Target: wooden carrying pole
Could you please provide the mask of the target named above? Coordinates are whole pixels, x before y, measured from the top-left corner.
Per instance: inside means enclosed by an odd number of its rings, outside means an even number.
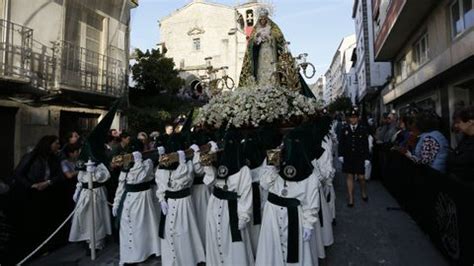
[[[93,162],[89,159],[90,160],[86,163],[87,169],[89,173],[88,188],[90,195],[90,199],[89,203],[91,212],[92,212],[91,219],[91,229],[90,240],[91,256],[91,260],[94,261],[96,257],[96,242],[95,235],[96,237],[95,231],[96,233],[95,226],[95,194],[93,188],[93,179],[96,171],[92,171],[91,167],[95,166],[95,163]]]

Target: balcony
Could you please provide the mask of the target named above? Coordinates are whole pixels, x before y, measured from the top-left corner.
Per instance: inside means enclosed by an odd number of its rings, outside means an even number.
[[[29,28],[4,20],[0,20],[0,79],[9,81],[29,83],[30,82],[31,74],[31,59],[33,39],[33,30]]]
[[[405,0],[392,0],[386,12],[385,20],[381,22],[382,24],[380,31],[376,33],[374,46],[375,50],[375,57],[376,61],[389,61],[397,55],[397,54],[403,47],[412,34],[420,27],[420,24],[433,9],[435,5],[441,2],[434,0],[419,0],[415,1]],[[375,10],[373,14],[377,14],[378,10]]]
[[[75,45],[68,42],[63,41],[56,44],[54,48],[54,56],[57,66],[57,85],[60,89],[81,92],[87,92],[106,96],[119,97],[124,94],[126,85],[126,71],[121,61],[93,51]]]
[[[122,61],[107,56],[64,41],[58,42],[52,47],[46,46],[34,40],[32,29],[6,20],[0,20],[0,82],[6,85],[1,87],[3,91],[12,90],[33,93],[46,93],[52,90],[62,90],[84,94],[84,92],[112,98],[121,97],[125,93],[126,85],[126,69]],[[16,83],[20,86],[9,86]]]

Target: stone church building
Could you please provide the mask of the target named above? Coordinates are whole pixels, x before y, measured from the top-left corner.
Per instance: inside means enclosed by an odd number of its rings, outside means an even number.
[[[235,82],[237,86],[247,43],[246,39],[250,34],[254,26],[257,22],[258,10],[268,5],[255,0],[233,6],[224,5],[203,0],[194,0],[160,20],[159,24],[160,30],[160,37],[159,50],[167,49],[166,56],[173,59],[185,82],[186,89],[192,89],[197,82],[206,74],[206,62],[205,58],[212,57],[211,64],[214,68],[228,67],[227,73]],[[218,77],[222,76],[223,72],[219,71]]]

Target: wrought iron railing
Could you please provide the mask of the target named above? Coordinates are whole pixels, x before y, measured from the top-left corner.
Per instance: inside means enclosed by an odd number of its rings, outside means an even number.
[[[107,56],[70,43],[63,41],[56,44],[54,50],[54,57],[57,63],[57,78],[60,88],[76,90],[81,90],[117,97],[123,95],[126,86],[126,72],[123,63],[119,60]]]
[[[29,83],[32,87],[44,90],[51,89],[68,89],[78,91],[84,91],[116,97],[123,96],[127,84],[125,64],[119,60],[64,41],[58,42],[51,48],[34,41],[32,29],[12,22],[0,19],[0,79]]]
[[[33,39],[33,30],[24,26],[5,20],[0,20],[0,77],[9,79],[13,79],[29,81],[31,74],[31,58]]]

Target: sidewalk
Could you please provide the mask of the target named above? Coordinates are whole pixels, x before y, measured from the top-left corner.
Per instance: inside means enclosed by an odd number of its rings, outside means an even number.
[[[352,209],[347,207],[346,200],[345,180],[342,175],[338,175],[335,184],[337,198],[336,203],[336,219],[337,223],[334,227],[334,244],[327,249],[327,257],[323,265],[364,265],[393,265],[414,266],[422,265],[439,266],[448,264],[442,255],[431,242],[428,236],[424,234],[407,213],[400,209],[398,203],[387,191],[379,181],[372,181],[368,182],[369,199],[367,203],[362,201],[360,193],[360,187],[358,183],[355,184],[355,205]]]
[[[337,212],[337,224],[334,228],[334,235],[335,243],[326,250],[327,257],[323,262],[322,266],[332,266],[359,265],[363,266],[374,265],[385,265],[416,266],[421,265],[440,266],[449,265],[431,242],[427,235],[422,232],[408,214],[398,209],[399,205],[396,202],[378,181],[369,181],[369,202],[365,203],[361,200],[358,183],[356,189],[355,207],[351,209],[346,206],[345,189],[344,181],[342,176],[338,176],[335,183],[337,198],[336,202]],[[71,244],[49,255],[35,260],[31,265],[118,265],[119,257],[117,244],[109,244],[106,249],[99,253],[96,260],[93,264],[81,245]],[[151,258],[146,262],[139,265],[160,265],[159,259]],[[386,210],[392,208],[396,210]]]

